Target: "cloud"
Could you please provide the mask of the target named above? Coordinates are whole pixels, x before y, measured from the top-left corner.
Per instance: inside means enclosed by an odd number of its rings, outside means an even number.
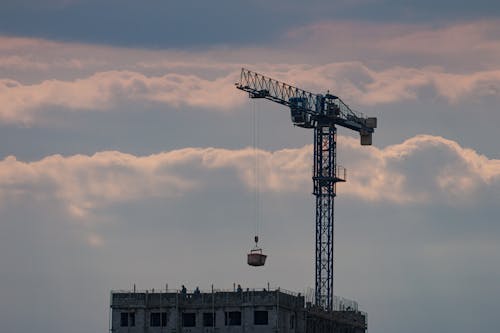
[[[355,21],[324,21],[291,29],[287,34],[290,45],[295,44],[297,48],[322,50],[316,53],[339,59],[354,59],[379,66],[420,66],[429,64],[459,71],[477,69],[491,69],[498,68],[500,56],[499,23],[498,19],[485,19],[437,25],[432,26],[412,23],[374,23]]]
[[[26,195],[43,197],[51,196],[63,202],[68,212],[75,217],[84,217],[94,209],[115,203],[142,200],[155,197],[178,198],[208,186],[224,186],[225,182],[234,183],[235,179],[242,187],[252,191],[257,187],[262,191],[289,193],[311,191],[311,174],[312,146],[308,145],[301,148],[279,150],[272,152],[250,149],[232,150],[212,148],[187,148],[146,156],[138,156],[112,151],[99,152],[91,156],[81,155],[67,156],[53,155],[34,162],[22,162],[11,156],[0,162],[0,196],[3,202],[14,199],[21,199]],[[402,204],[441,202],[447,204],[477,198],[487,190],[500,192],[500,160],[490,159],[470,149],[462,147],[453,141],[434,136],[420,135],[398,144],[381,149],[374,147],[361,147],[356,139],[343,137],[339,140],[342,163],[348,166],[347,183],[338,186],[339,193],[367,201],[380,202],[385,201]],[[224,171],[224,180],[217,178],[216,170]],[[255,166],[256,158],[259,166],[257,176]],[[256,176],[260,177],[257,183]]]
[[[37,48],[42,46],[46,48],[57,45],[57,43],[46,40],[40,39],[30,38],[16,37],[12,37],[0,36],[0,51],[20,51],[27,48]]]
[[[235,89],[234,84],[238,79],[238,71],[234,71],[217,76],[213,79],[206,79],[195,74],[186,74],[170,73],[160,76],[147,76],[139,72],[125,71],[108,71],[97,73],[85,78],[71,81],[47,80],[37,84],[25,84],[9,79],[0,79],[0,120],[6,123],[32,124],[40,118],[39,112],[41,108],[60,107],[71,111],[82,110],[113,110],[120,102],[135,101],[163,103],[177,108],[187,106],[215,110],[226,110],[243,105],[246,101],[246,96]],[[484,96],[499,96],[500,88],[500,70],[478,72],[470,74],[458,74],[444,73],[440,68],[397,68],[375,71],[360,63],[331,64],[320,66],[290,66],[286,70],[272,71],[265,74],[320,92],[327,86],[348,101],[355,101],[359,105],[385,104],[418,99],[420,89],[427,87],[435,89],[436,93],[452,104],[462,100]]]
[[[179,162],[168,157],[177,153],[145,157],[139,157],[112,151],[97,153],[92,156],[77,155],[66,157],[59,155],[53,155],[35,162],[23,162],[10,155],[0,163],[0,192],[5,201],[9,199],[21,199],[27,195],[41,198],[52,197],[62,201],[70,214],[75,217],[83,217],[93,209],[117,202],[136,200],[143,197],[153,197],[158,196],[175,198],[194,186],[191,180],[181,177],[176,177],[168,172],[168,168]]]
[[[157,197],[176,198],[198,190],[209,178],[212,170],[233,170],[240,183],[254,189],[257,183],[254,168],[256,155],[261,162],[261,173],[265,178],[262,182],[262,189],[266,191],[298,191],[310,177],[304,175],[310,170],[309,159],[310,151],[307,147],[299,150],[287,149],[274,152],[256,151],[252,149],[232,150],[209,148],[187,148],[146,156],[135,156],[114,151],[99,152],[91,156],[77,155],[66,157],[59,155],[53,155],[34,162],[19,161],[13,156],[9,156],[0,162],[0,196],[3,202],[14,199],[21,199],[27,196],[41,197],[51,196],[63,202],[68,212],[75,217],[85,217],[89,211],[115,203]]]
[[[500,70],[482,71],[463,74],[448,73],[439,67],[425,67],[421,68],[401,67],[395,67],[383,70],[374,70],[360,62],[344,62],[313,66],[291,66],[286,69],[276,70],[271,69],[268,75],[277,77],[281,80],[293,83],[311,90],[321,92],[327,87],[348,101],[354,101],[359,105],[379,105],[411,100],[415,100],[420,97],[421,91],[425,88],[432,89],[436,94],[450,103],[456,103],[467,99],[488,96],[499,96],[500,88]]]
[[[235,75],[223,76],[213,80],[204,79],[193,75],[170,74],[149,77],[137,72],[123,71],[99,72],[89,77],[72,81],[46,80],[38,84],[26,85],[14,80],[6,79],[0,79],[0,101],[2,105],[0,112],[0,119],[8,123],[19,123],[30,124],[38,118],[37,112],[44,107],[60,107],[72,110],[110,110],[121,101],[147,101],[163,103],[178,107],[183,105],[221,110],[225,110],[243,101],[245,97],[237,93],[234,87]]]
[[[239,66],[239,62],[233,61],[240,56],[236,54],[231,62],[229,54],[235,52],[239,53],[238,49],[214,50],[209,49],[193,51],[185,51],[177,49],[153,49],[131,48],[94,44],[55,41],[51,40],[22,37],[12,37],[0,36],[0,69],[7,71],[11,70],[22,71],[29,70],[33,72],[40,71],[54,73],[61,78],[72,76],[68,75],[70,68],[74,73],[106,71],[121,69],[125,70],[176,69],[181,71],[187,69],[212,69],[225,70]],[[67,71],[59,71],[63,68]]]
[[[237,81],[239,68],[243,66],[315,92],[333,91],[354,106],[369,106],[419,100],[424,92],[433,94],[452,104],[470,99],[477,100],[487,96],[500,97],[500,42],[497,37],[499,24],[497,20],[478,20],[436,27],[408,24],[363,23],[348,21],[326,21],[293,29],[287,33],[287,40],[258,47],[223,47],[219,49],[207,48],[195,51],[138,49],[63,42],[29,38],[0,37],[0,123],[32,125],[44,118],[40,111],[55,108],[68,112],[87,110],[95,111],[118,110],[121,104],[133,101],[161,103],[178,108],[185,106],[216,110],[228,110],[245,104],[245,95],[235,89],[233,83]],[[310,49],[320,50],[327,58],[310,61]],[[283,63],[284,55],[291,56],[290,63]]]
[[[358,148],[358,142],[353,139],[345,139],[341,141],[341,149],[347,150],[345,162],[350,166],[348,172],[348,183],[341,187],[341,192],[370,201],[389,201],[403,204],[420,203],[429,204],[435,202],[450,204],[462,203],[468,200],[477,201],[479,197],[488,195],[488,190],[493,190],[496,194],[500,189],[500,160],[488,158],[471,149],[461,147],[458,143],[441,137],[428,135],[419,135],[401,143],[381,149],[370,147]]]
[[[56,69],[64,65],[73,69],[89,68],[102,71],[107,70],[171,69],[184,70],[194,69],[231,70],[244,64],[257,65],[260,69],[269,66],[310,64],[314,65],[358,61],[378,69],[386,69],[396,67],[414,67],[439,66],[447,71],[459,73],[497,69],[500,63],[499,21],[494,19],[479,19],[431,26],[412,23],[371,23],[359,21],[337,20],[320,22],[292,28],[271,43],[251,46],[232,45],[198,48],[194,50],[183,50],[178,48],[150,49],[55,41],[42,39],[0,36],[0,58],[19,57],[24,61],[4,61],[16,69],[28,68],[45,70],[45,68]]]

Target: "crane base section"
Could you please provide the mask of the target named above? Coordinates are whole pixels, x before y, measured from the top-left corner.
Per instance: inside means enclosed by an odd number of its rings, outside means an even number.
[[[311,332],[318,333],[342,333],[346,332],[353,333],[366,333],[367,327],[367,315],[363,312],[355,310],[346,310],[329,312],[324,310],[312,307],[308,307],[306,310],[306,325],[305,332],[307,333]]]

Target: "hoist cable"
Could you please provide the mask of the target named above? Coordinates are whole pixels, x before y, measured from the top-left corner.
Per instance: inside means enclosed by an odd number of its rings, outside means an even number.
[[[258,214],[259,216],[258,209],[258,173],[257,150],[257,119],[256,106],[256,102],[257,101],[253,100],[252,107],[252,133],[253,167],[253,176],[254,182],[253,186],[254,196],[253,208],[254,229],[255,237],[258,237]],[[254,239],[257,240],[257,238]]]

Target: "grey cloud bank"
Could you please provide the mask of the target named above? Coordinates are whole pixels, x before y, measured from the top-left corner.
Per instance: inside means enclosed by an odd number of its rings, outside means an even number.
[[[311,145],[296,149],[285,149],[273,152],[261,151],[254,152],[251,148],[232,150],[212,148],[187,148],[146,156],[135,156],[115,151],[99,152],[92,156],[78,155],[64,157],[60,155],[49,156],[41,160],[27,163],[10,156],[0,162],[0,195],[4,201],[16,200],[19,196],[50,197],[60,200],[70,214],[77,218],[85,217],[87,212],[116,203],[160,197],[166,199],[183,196],[207,186],[205,179],[211,179],[211,170],[226,170],[228,180],[232,183],[239,179],[243,186],[240,190],[254,190],[257,183],[261,191],[282,193],[301,192],[310,185]],[[342,193],[360,200],[401,204],[423,203],[456,206],[467,202],[488,200],[490,192],[500,192],[500,160],[481,155],[471,149],[463,148],[455,142],[440,137],[421,135],[382,149],[360,147],[357,140],[341,136],[339,149],[344,152],[345,162],[350,165],[348,186],[340,189]],[[255,154],[259,154],[261,179],[257,180],[253,169]],[[218,186],[212,179],[208,186]]]
[[[193,0],[185,1],[155,1],[145,4],[132,0],[120,1],[116,0],[106,1],[84,0],[86,1],[8,1],[2,3],[0,13],[0,33],[17,36],[34,36],[62,40],[75,40],[103,44],[125,45],[170,48],[175,47],[195,47],[203,45],[224,44],[232,45],[273,43],[276,37],[293,27],[328,20],[352,20],[378,22],[422,22],[438,24],[445,22],[499,16],[500,6],[494,2],[485,0],[461,4],[449,0],[436,2],[430,1],[327,1],[323,0],[304,3],[296,1],[256,1],[244,3],[222,0],[205,3]]]

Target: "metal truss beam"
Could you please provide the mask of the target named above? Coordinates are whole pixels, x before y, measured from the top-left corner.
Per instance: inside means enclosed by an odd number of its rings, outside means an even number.
[[[334,200],[336,193],[336,183],[345,180],[337,176],[336,153],[336,126],[325,124],[319,124],[314,130],[314,166],[313,175],[314,193],[316,200],[316,237],[315,260],[315,300],[316,304],[328,310],[332,310],[333,304],[334,261]]]

